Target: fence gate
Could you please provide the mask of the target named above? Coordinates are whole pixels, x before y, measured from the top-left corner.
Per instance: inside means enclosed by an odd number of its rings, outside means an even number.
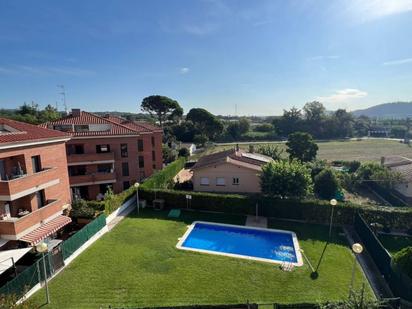
[[[53,271],[54,272],[58,271],[58,270],[64,266],[64,261],[61,247],[62,246],[58,245],[51,250],[51,259]]]

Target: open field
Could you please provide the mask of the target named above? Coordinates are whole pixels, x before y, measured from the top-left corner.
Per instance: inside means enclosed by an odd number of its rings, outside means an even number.
[[[379,161],[382,156],[395,155],[400,155],[412,158],[412,147],[393,140],[365,139],[361,140],[329,141],[317,142],[319,149],[317,158],[324,159],[331,161],[336,160],[348,160],[371,161]],[[233,148],[234,144],[219,145],[214,146],[206,150],[203,154],[207,154],[217,152],[228,149]],[[273,142],[272,144],[280,145],[278,146],[284,150],[284,155],[287,156],[286,150],[286,146],[284,142]],[[239,146],[243,149],[248,149],[249,144],[240,144]],[[252,143],[258,148],[259,143]]]
[[[354,259],[344,238],[335,230],[319,269],[319,277],[313,281],[310,277],[310,271],[307,263],[291,272],[284,272],[272,264],[178,250],[174,246],[186,230],[186,226],[196,220],[201,220],[239,224],[244,224],[246,217],[194,212],[183,212],[181,220],[166,220],[166,212],[146,210],[138,217],[128,217],[84,252],[60,274],[50,282],[51,305],[44,305],[44,289],[35,294],[31,299],[37,307],[48,308],[87,308],[135,306],[156,306],[206,304],[244,303],[248,300],[252,302],[319,302],[323,300],[336,300],[346,298]],[[300,245],[313,264],[316,265],[325,246],[328,228],[323,226],[277,221],[270,221],[270,227],[291,230],[297,233]],[[355,284],[358,288],[366,279],[357,268]],[[367,295],[372,295],[368,284]]]

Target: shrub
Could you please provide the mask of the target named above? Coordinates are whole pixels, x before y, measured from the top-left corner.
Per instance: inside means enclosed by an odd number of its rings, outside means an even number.
[[[282,198],[291,197],[302,198],[308,196],[312,191],[312,181],[309,169],[303,164],[296,161],[275,161],[265,164],[262,168],[262,174],[260,175],[261,187],[263,193],[272,196],[278,196]]]
[[[280,160],[283,153],[283,149],[280,149],[278,145],[264,144],[265,145],[260,145],[256,148],[255,152],[268,156],[275,160]]]
[[[398,252],[393,256],[393,260],[396,265],[408,276],[412,279],[412,246],[405,248]]]
[[[93,219],[96,215],[96,210],[88,205],[88,202],[82,199],[77,199],[72,202],[72,207],[70,215],[74,218],[82,218]]]
[[[168,165],[162,170],[157,172],[147,179],[142,183],[141,188],[161,188],[165,189],[172,188],[171,183],[175,175],[183,168],[186,161],[184,157],[179,158],[179,159]]]
[[[182,157],[186,158],[190,156],[190,152],[189,151],[186,147],[183,147],[179,149],[178,153],[178,157]]]
[[[113,193],[110,189],[106,192],[104,201],[105,207],[105,214],[108,215],[110,214],[117,209],[126,202],[126,201],[134,196],[136,192],[136,188],[132,185],[131,187],[124,191],[118,194],[113,194]]]
[[[337,192],[339,189],[339,183],[337,178],[335,174],[331,169],[327,168],[328,169],[323,169],[314,179],[314,190],[317,196],[323,199],[330,199],[335,197]]]

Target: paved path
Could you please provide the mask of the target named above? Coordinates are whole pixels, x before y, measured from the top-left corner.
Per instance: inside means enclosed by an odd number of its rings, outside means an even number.
[[[363,270],[375,294],[378,299],[387,298],[392,298],[394,297],[390,289],[375,263],[374,263],[372,258],[367,251],[365,247],[364,250],[361,254],[356,257]],[[360,238],[352,226],[345,226],[344,230],[351,247],[354,242],[362,243]]]
[[[136,211],[136,204],[132,204],[128,207],[122,212],[114,219],[107,225],[109,230],[109,231],[115,226],[129,214],[133,211]]]
[[[248,215],[246,220],[246,224],[244,225],[254,227],[267,228],[267,219],[266,217],[262,217],[258,216],[256,221],[256,216],[252,216]]]

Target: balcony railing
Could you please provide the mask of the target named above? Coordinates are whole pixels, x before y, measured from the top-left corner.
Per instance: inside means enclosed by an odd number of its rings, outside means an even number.
[[[46,188],[59,182],[59,176],[56,168],[46,168],[41,171],[33,174],[25,174],[17,178],[9,180],[0,180],[0,200],[5,201],[11,201],[45,188]]]
[[[109,182],[115,182],[116,180],[116,175],[113,171],[109,173],[96,173],[83,175],[71,176],[69,178],[71,187],[72,186],[87,185],[91,184]]]
[[[63,203],[61,200],[48,200],[46,205],[28,214],[21,217],[13,217],[0,220],[0,235],[7,235],[9,238],[15,236],[17,240],[21,236],[20,234],[26,230],[38,226],[43,221],[56,214],[62,211]]]
[[[115,159],[114,156],[114,152],[109,152],[107,153],[97,153],[75,154],[71,154],[67,156],[67,161],[69,166],[72,165],[85,165],[90,164],[109,163],[113,163]]]

